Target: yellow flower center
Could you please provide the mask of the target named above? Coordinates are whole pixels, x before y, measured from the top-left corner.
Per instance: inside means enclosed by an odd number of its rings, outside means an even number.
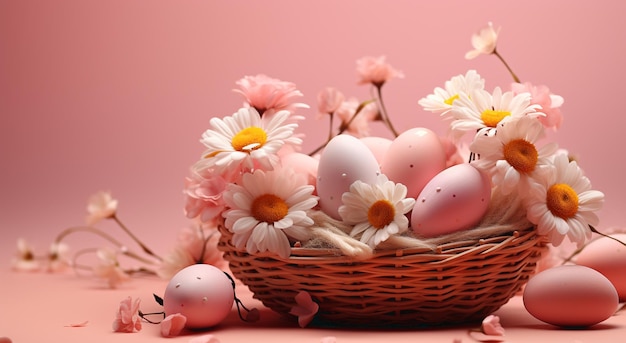
[[[246,150],[246,151],[258,149],[260,147],[264,145],[267,139],[267,135],[265,131],[261,128],[257,127],[249,127],[242,130],[233,137],[231,143],[232,146],[235,150],[240,151]]]
[[[444,99],[444,103],[451,106],[455,100],[459,98],[459,96],[460,95],[456,94],[454,95],[449,98],[445,100]]]
[[[507,162],[520,173],[530,173],[534,170],[538,160],[538,153],[536,147],[531,143],[523,139],[517,139],[511,141],[504,145],[503,152],[504,157]]]
[[[504,119],[506,117],[511,115],[512,114],[508,111],[502,111],[491,109],[487,109],[483,111],[481,115],[481,119],[487,127],[496,127],[498,123]]]
[[[393,205],[387,200],[378,200],[369,208],[368,213],[368,220],[370,224],[374,227],[378,229],[382,229],[383,228],[392,222],[395,216],[395,210]]]
[[[552,214],[563,219],[566,219],[574,217],[578,211],[579,199],[576,191],[566,184],[556,184],[550,187],[547,192],[546,202],[548,208]]]
[[[273,223],[282,219],[288,214],[289,206],[284,201],[284,200],[277,196],[272,194],[265,194],[255,198],[251,206],[251,213],[254,218],[262,222]]]

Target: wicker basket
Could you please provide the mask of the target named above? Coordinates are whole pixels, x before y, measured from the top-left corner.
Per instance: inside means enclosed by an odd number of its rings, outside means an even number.
[[[435,252],[422,248],[408,248],[377,252],[373,258],[362,261],[357,261],[341,255],[337,249],[292,248],[292,255],[287,260],[268,253],[249,254],[234,247],[231,240],[233,234],[220,225],[221,238],[218,246],[223,252],[233,274],[246,285],[264,305],[281,314],[288,314],[295,303],[294,297],[301,291],[307,291],[320,306],[316,319],[326,324],[344,326],[429,326],[450,325],[476,322],[498,309],[520,290],[534,272],[538,260],[546,247],[544,239],[536,234],[534,228],[493,237],[439,245]]]

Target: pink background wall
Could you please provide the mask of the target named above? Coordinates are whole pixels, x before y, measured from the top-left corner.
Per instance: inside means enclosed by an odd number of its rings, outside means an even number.
[[[463,60],[473,32],[490,21],[502,28],[499,49],[523,81],[546,85],[565,98],[563,127],[549,137],[576,154],[595,187],[607,194],[600,229],[626,224],[623,213],[626,198],[623,101],[624,97],[626,24],[624,2],[610,0],[594,1],[326,1],[32,1],[0,1],[0,228],[2,235],[0,262],[14,252],[15,240],[21,236],[33,241],[39,249],[45,249],[59,229],[83,223],[87,196],[99,190],[110,190],[120,201],[119,217],[156,249],[169,249],[179,229],[189,223],[183,214],[182,186],[189,167],[204,151],[198,140],[210,118],[232,114],[243,102],[232,90],[234,81],[248,74],[262,73],[296,83],[313,109],[300,112],[307,116],[305,152],[315,147],[326,135],[326,122],[315,121],[315,96],[325,86],[336,86],[347,95],[368,98],[368,88],[355,85],[355,60],[365,55],[386,55],[391,64],[404,71],[406,78],[385,85],[386,103],[398,129],[425,126],[443,134],[445,128],[436,115],[423,112],[416,102],[450,77],[474,67],[487,81],[487,88],[508,87],[511,78],[494,56],[484,56],[472,61]]]

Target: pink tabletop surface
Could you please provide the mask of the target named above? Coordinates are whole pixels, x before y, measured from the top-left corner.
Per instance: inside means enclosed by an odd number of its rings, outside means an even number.
[[[51,274],[13,273],[4,268],[0,273],[0,336],[10,337],[15,342],[166,342],[187,342],[193,337],[212,334],[223,343],[238,342],[281,342],[320,343],[323,337],[334,336],[337,343],[364,342],[443,342],[450,343],[459,338],[463,342],[476,342],[467,335],[470,328],[462,327],[441,329],[391,330],[356,330],[348,328],[331,329],[310,327],[300,328],[295,321],[274,313],[252,298],[250,292],[243,286],[237,285],[238,296],[249,307],[257,307],[261,313],[261,321],[251,324],[240,321],[234,308],[222,324],[213,329],[199,332],[186,332],[181,336],[167,339],[160,336],[158,325],[144,323],[142,331],[135,333],[113,333],[111,327],[120,301],[129,296],[142,298],[142,312],[159,311],[159,306],[153,301],[152,294],[163,294],[167,282],[159,279],[136,279],[117,289],[102,288],[102,284],[92,278],[80,278],[73,274]],[[497,312],[506,331],[505,342],[549,342],[553,343],[596,342],[622,342],[626,336],[626,312],[622,311],[605,321],[588,329],[580,330],[560,329],[534,319],[524,308],[520,297],[516,296]],[[89,321],[85,327],[67,327],[67,325]]]

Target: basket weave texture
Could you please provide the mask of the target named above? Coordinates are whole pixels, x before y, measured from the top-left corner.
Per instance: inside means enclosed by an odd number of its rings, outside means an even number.
[[[373,259],[357,260],[344,256],[336,249],[306,248],[292,248],[292,255],[287,260],[270,253],[249,254],[236,248],[231,242],[232,234],[224,227],[220,225],[221,236],[219,246],[228,262],[232,273],[247,286],[264,305],[281,314],[287,314],[295,304],[295,296],[301,291],[306,291],[319,306],[316,320],[333,325],[346,326],[428,326],[451,325],[477,322],[498,309],[517,293],[535,271],[537,262],[546,248],[545,239],[537,235],[535,228],[519,230],[492,237],[460,241],[438,245],[434,251],[423,248],[406,248],[375,252]]]

